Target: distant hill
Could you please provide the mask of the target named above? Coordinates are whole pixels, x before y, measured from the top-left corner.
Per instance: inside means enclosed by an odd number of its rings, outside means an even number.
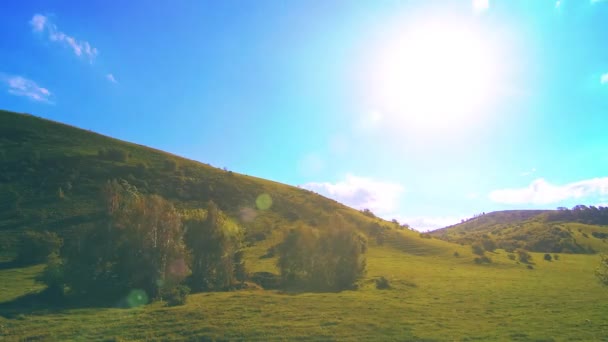
[[[564,208],[557,210],[514,210],[500,211],[483,214],[460,223],[430,232],[431,236],[447,241],[464,244],[469,244],[486,239],[494,240],[499,248],[510,250],[521,248],[538,252],[591,253],[608,250],[608,208],[600,208],[581,206],[577,206],[571,210]]]

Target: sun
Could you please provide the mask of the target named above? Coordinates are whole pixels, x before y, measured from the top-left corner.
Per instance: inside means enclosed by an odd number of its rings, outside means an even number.
[[[382,112],[384,116],[399,120],[404,125],[426,129],[441,126],[452,128],[468,124],[484,115],[484,108],[492,99],[499,81],[500,66],[495,55],[496,50],[485,36],[467,24],[451,18],[441,18],[433,20],[420,20],[403,28],[391,35],[377,51],[377,56],[374,60],[374,70],[371,85],[371,92],[374,109]]]

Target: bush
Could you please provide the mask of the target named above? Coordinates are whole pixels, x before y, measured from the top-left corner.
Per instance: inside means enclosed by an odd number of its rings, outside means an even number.
[[[380,290],[389,289],[391,288],[390,284],[388,279],[383,276],[381,276],[375,280],[376,286],[376,288]]]
[[[454,257],[459,257],[460,255],[456,250],[453,254]]]
[[[511,260],[516,260],[516,258],[515,254],[508,254],[508,258]]]
[[[481,243],[483,247],[486,251],[492,252],[497,248],[496,243],[492,240],[488,238],[484,238],[481,242]]]
[[[472,248],[472,252],[477,255],[482,256],[484,255],[485,251],[482,245],[478,243],[474,243],[471,247]]]
[[[482,257],[476,257],[474,260],[474,261],[476,264],[491,263],[492,261],[489,257],[485,256],[480,256]]]
[[[33,264],[45,262],[47,261],[47,257],[54,253],[58,254],[63,242],[56,233],[45,231],[40,232],[34,231],[26,231],[21,238],[16,260],[20,264]]]
[[[531,261],[532,257],[527,251],[522,249],[518,249],[516,252],[518,257],[518,260],[523,263],[528,263]]]
[[[552,261],[552,256],[549,254],[544,254],[544,260],[548,261]]]
[[[183,305],[187,302],[187,297],[191,292],[190,288],[184,285],[178,285],[167,290],[165,294],[164,298],[168,306],[174,306]]]
[[[533,269],[535,268],[531,265],[527,265],[527,269]]]
[[[430,233],[421,233],[419,234],[420,238],[429,239],[433,238],[432,237]]]
[[[174,160],[170,159],[166,159],[164,163],[164,169],[168,171],[176,171],[177,169],[177,164]]]
[[[554,260],[559,260],[559,255],[558,254],[554,254],[553,257]]]
[[[268,272],[255,272],[251,277],[251,281],[259,285],[265,289],[275,289],[279,288],[281,283],[281,279],[278,275]]]
[[[598,266],[595,271],[595,274],[598,279],[603,285],[608,286],[608,255],[604,254],[603,254],[601,255],[600,256],[600,262]]]
[[[285,238],[278,248],[279,259],[277,265],[280,270],[283,284],[287,286],[294,286],[298,288],[324,291],[328,290],[332,291],[352,288],[356,281],[364,274],[366,265],[365,254],[367,247],[367,241],[364,236],[356,232],[355,227],[349,226],[341,217],[337,217],[330,226],[319,230],[303,226],[292,230]]]

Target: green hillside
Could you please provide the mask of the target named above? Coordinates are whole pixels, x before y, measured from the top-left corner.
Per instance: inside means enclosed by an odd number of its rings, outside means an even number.
[[[375,220],[336,202],[306,190],[217,168],[136,144],[121,141],[77,128],[28,115],[0,111],[0,240],[3,253],[10,255],[13,250],[17,234],[25,229],[57,231],[69,239],[70,232],[90,225],[99,219],[102,209],[99,193],[102,185],[109,179],[124,179],[145,194],[158,194],[171,201],[180,209],[202,208],[208,200],[213,200],[224,211],[246,228],[249,240],[262,240],[272,232],[292,226],[299,221],[314,227],[336,213],[341,213],[350,221],[364,228]],[[256,201],[261,194],[268,194],[272,204],[266,211],[256,208]]]
[[[553,254],[550,262],[542,254],[531,253],[532,259],[526,263],[511,259],[512,254],[499,249],[488,253],[491,263],[475,264],[470,245],[450,242],[399,227],[303,189],[220,169],[163,152],[28,115],[0,111],[0,193],[2,197],[0,213],[0,340],[83,341],[146,341],[150,340],[225,341],[343,340],[396,341],[512,340],[519,341],[603,340],[607,336],[608,292],[593,275],[600,258],[593,254]],[[139,307],[123,308],[115,302],[93,305],[71,302],[50,305],[39,300],[38,294],[46,287],[35,280],[43,271],[44,265],[16,266],[8,262],[15,254],[19,234],[27,229],[55,231],[69,241],[76,232],[93,227],[104,216],[100,188],[110,179],[124,179],[145,194],[158,194],[169,200],[180,210],[204,208],[211,199],[233,220],[245,229],[244,259],[251,274],[263,272],[278,274],[277,257],[270,253],[290,229],[302,225],[324,228],[337,213],[367,237],[366,272],[355,288],[338,292],[319,292],[264,288],[251,282],[239,290],[194,293],[185,304],[171,307],[161,300]],[[586,239],[594,250],[602,251],[603,241],[590,234],[604,227],[573,220],[548,223],[547,213],[513,212],[487,214],[463,224],[475,233],[496,238],[487,227],[516,230],[517,224],[538,230],[547,225],[563,226],[562,231],[570,229],[576,241]],[[449,240],[455,226],[432,234]],[[462,228],[454,235],[466,235],[468,229]],[[473,225],[478,219],[485,224]]]
[[[608,211],[604,208],[578,206],[571,210],[517,210],[501,211],[484,214],[455,225],[433,231],[429,234],[443,240],[457,243],[468,244],[486,239],[494,241],[499,248],[510,250],[521,248],[532,251],[540,252],[591,253],[608,251],[608,244],[606,240],[608,236],[608,226],[606,220],[606,215]]]

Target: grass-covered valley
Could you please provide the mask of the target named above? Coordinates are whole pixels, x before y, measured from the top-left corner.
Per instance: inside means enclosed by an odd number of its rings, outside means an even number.
[[[605,340],[608,335],[608,289],[595,277],[601,253],[608,251],[605,211],[595,208],[532,212],[520,211],[488,213],[454,226],[423,234],[343,205],[309,191],[215,167],[29,115],[1,111],[0,120],[0,340],[110,340],[119,341],[142,340],[385,340],[440,341],[449,340],[582,341]],[[51,234],[62,241],[53,257],[25,254],[25,232]],[[164,290],[172,282],[192,288],[183,302],[171,304]],[[142,238],[151,232],[166,233],[175,244],[162,248]],[[165,265],[166,260],[183,260],[185,272],[177,278],[173,269]],[[139,278],[138,274],[157,274],[162,283]],[[199,268],[202,281],[191,280],[197,269],[196,260],[207,263]],[[123,266],[123,255],[136,255],[149,261],[131,260]],[[148,213],[165,212],[165,218],[149,218]],[[56,265],[61,275],[49,271],[51,258]],[[61,294],[48,292],[48,284],[59,287]],[[226,247],[213,255],[216,242]],[[187,237],[200,229],[199,240]],[[147,300],[138,300],[142,287]],[[105,230],[117,233],[103,236]]]

